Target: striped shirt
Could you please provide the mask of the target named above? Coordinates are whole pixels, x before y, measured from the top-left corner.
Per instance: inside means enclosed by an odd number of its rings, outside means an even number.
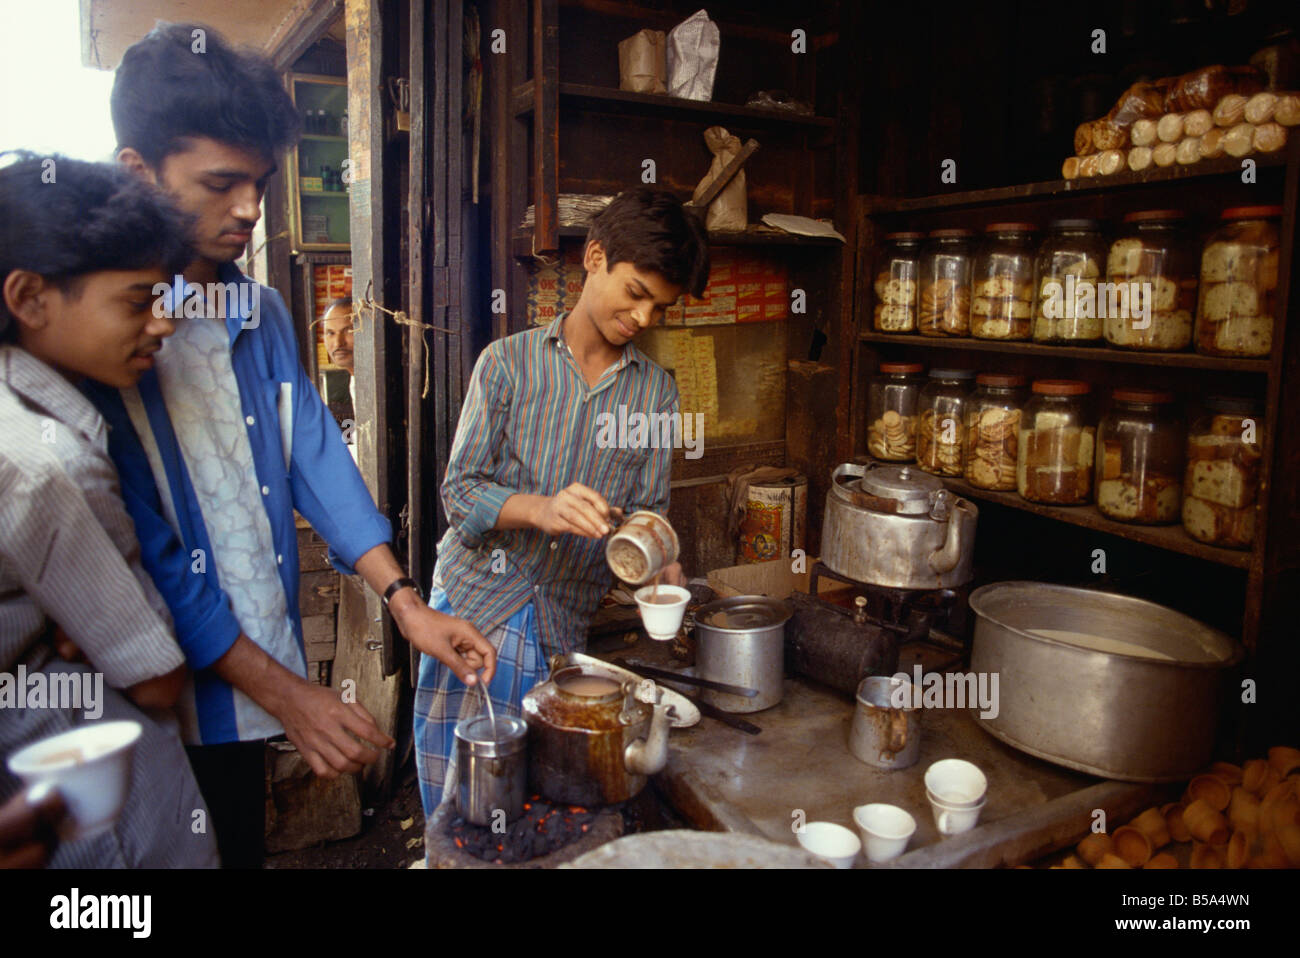
[[[112,688],[123,688],[172,671],[186,661],[173,637],[167,607],[142,565],[133,523],[122,504],[117,475],[107,451],[107,432],[103,419],[77,389],[56,371],[14,344],[0,346],[0,561],[0,671],[12,671],[19,662],[35,668],[49,653],[41,639],[47,616],[62,626]]]
[[[571,484],[582,483],[628,513],[641,509],[667,513],[672,449],[663,444],[621,448],[597,437],[609,422],[637,421],[632,416],[678,413],[678,392],[672,377],[629,343],[595,386],[589,386],[562,336],[563,314],[548,327],[529,330],[490,344],[479,358],[469,385],[441,494],[450,526],[439,547],[436,573],[457,615],[468,619],[486,634],[530,601],[535,602],[542,649],[547,656],[584,646],[588,620],[613,580],[603,556],[606,542],[569,534],[552,537],[537,529],[493,530],[505,500],[514,494],[555,495]]]

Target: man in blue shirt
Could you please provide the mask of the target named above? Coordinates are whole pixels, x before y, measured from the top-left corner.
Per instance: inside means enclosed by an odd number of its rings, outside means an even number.
[[[154,306],[178,317],[177,331],[136,388],[91,393],[112,429],[110,445],[147,568],[174,615],[177,637],[196,676],[181,701],[182,722],[196,776],[210,808],[224,864],[255,867],[262,861],[264,742],[284,732],[319,776],[358,772],[393,743],[363,707],[305,679],[294,511],[299,512],[328,543],[337,569],[358,573],[382,596],[400,630],[417,649],[445,663],[471,685],[479,668],[495,669],[495,652],[471,624],[428,608],[390,550],[391,522],[378,512],[336,426],[300,363],[289,313],[277,292],[247,279],[233,263],[249,243],[277,154],[297,140],[297,112],[268,61],[230,48],[213,30],[189,25],[161,25],[127,51],[117,71],[111,102],[121,164],[163,190],[190,219],[196,259]]]

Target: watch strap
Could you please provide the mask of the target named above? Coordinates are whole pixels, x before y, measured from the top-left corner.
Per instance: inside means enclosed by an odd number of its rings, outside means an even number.
[[[389,606],[391,598],[400,590],[408,587],[414,590],[423,601],[424,597],[416,581],[409,577],[403,576],[393,581],[387,588],[383,594],[382,598],[385,608]]]

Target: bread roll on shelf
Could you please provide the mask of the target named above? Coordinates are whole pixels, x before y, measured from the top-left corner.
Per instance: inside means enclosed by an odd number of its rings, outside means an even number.
[[[1224,138],[1224,149],[1228,155],[1238,158],[1244,157],[1253,150],[1253,141],[1255,128],[1252,124],[1241,122],[1229,129]]]
[[[1175,163],[1177,148],[1174,143],[1160,142],[1153,150],[1153,161],[1157,167],[1167,167],[1171,166]]]
[[[1278,99],[1275,106],[1273,117],[1274,121],[1284,126],[1291,126],[1300,125],[1300,93],[1294,92],[1278,93]]]
[[[1071,156],[1064,161],[1062,167],[1062,177],[1067,180],[1073,180],[1079,177],[1080,173],[1080,156]]]
[[[1226,134],[1222,128],[1213,127],[1200,138],[1199,147],[1200,156],[1204,159],[1216,158],[1224,155],[1224,138]]]
[[[1200,137],[1193,137],[1189,136],[1180,141],[1176,148],[1176,162],[1182,165],[1189,165],[1200,161]]]
[[[1244,110],[1244,120],[1257,125],[1269,122],[1273,119],[1275,109],[1278,99],[1277,94],[1266,91],[1255,94],[1247,101]]]
[[[1201,137],[1214,126],[1212,114],[1207,109],[1199,109],[1187,113],[1184,117],[1183,129],[1186,136],[1193,137]]]
[[[1149,118],[1143,118],[1134,122],[1130,130],[1130,143],[1136,147],[1150,147],[1157,141],[1158,131],[1157,121]]]
[[[1126,160],[1125,151],[1118,149],[1112,149],[1099,154],[1098,167],[1098,175],[1112,175],[1124,169]]]
[[[1184,116],[1179,113],[1170,113],[1161,116],[1157,124],[1157,137],[1161,142],[1176,143],[1184,136]]]
[[[1092,122],[1092,141],[1093,149],[1099,152],[1122,147],[1128,138],[1128,130],[1116,124],[1108,118],[1103,118]]]
[[[1243,122],[1247,97],[1237,94],[1229,94],[1221,99],[1216,105],[1213,112],[1213,118],[1216,125],[1222,127],[1233,127]]]
[[[1075,156],[1080,157],[1085,156],[1093,152],[1092,128],[1092,121],[1080,124],[1076,129],[1074,139],[1074,144]]]
[[[1265,153],[1278,151],[1285,145],[1287,137],[1286,128],[1275,122],[1268,122],[1256,126],[1252,138],[1252,146],[1255,151]]]
[[[1080,177],[1087,178],[1091,178],[1098,175],[1099,167],[1099,154],[1093,154],[1086,157],[1081,158],[1079,172]]]
[[[1152,156],[1152,149],[1148,146],[1135,146],[1129,150],[1127,157],[1127,164],[1129,169],[1135,172],[1139,172],[1151,167],[1153,163]]]

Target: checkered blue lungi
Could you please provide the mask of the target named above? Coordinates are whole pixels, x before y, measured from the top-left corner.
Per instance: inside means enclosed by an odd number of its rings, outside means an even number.
[[[432,816],[445,795],[450,799],[456,786],[456,772],[454,727],[461,718],[485,712],[480,691],[470,691],[443,663],[422,653],[414,706],[414,747],[422,801],[426,819]],[[541,651],[534,606],[531,602],[517,611],[504,623],[484,636],[497,650],[497,669],[489,688],[494,710],[498,716],[521,716],[522,697],[548,675],[548,665]],[[450,615],[455,614],[444,592],[435,581],[428,604],[437,611]]]

